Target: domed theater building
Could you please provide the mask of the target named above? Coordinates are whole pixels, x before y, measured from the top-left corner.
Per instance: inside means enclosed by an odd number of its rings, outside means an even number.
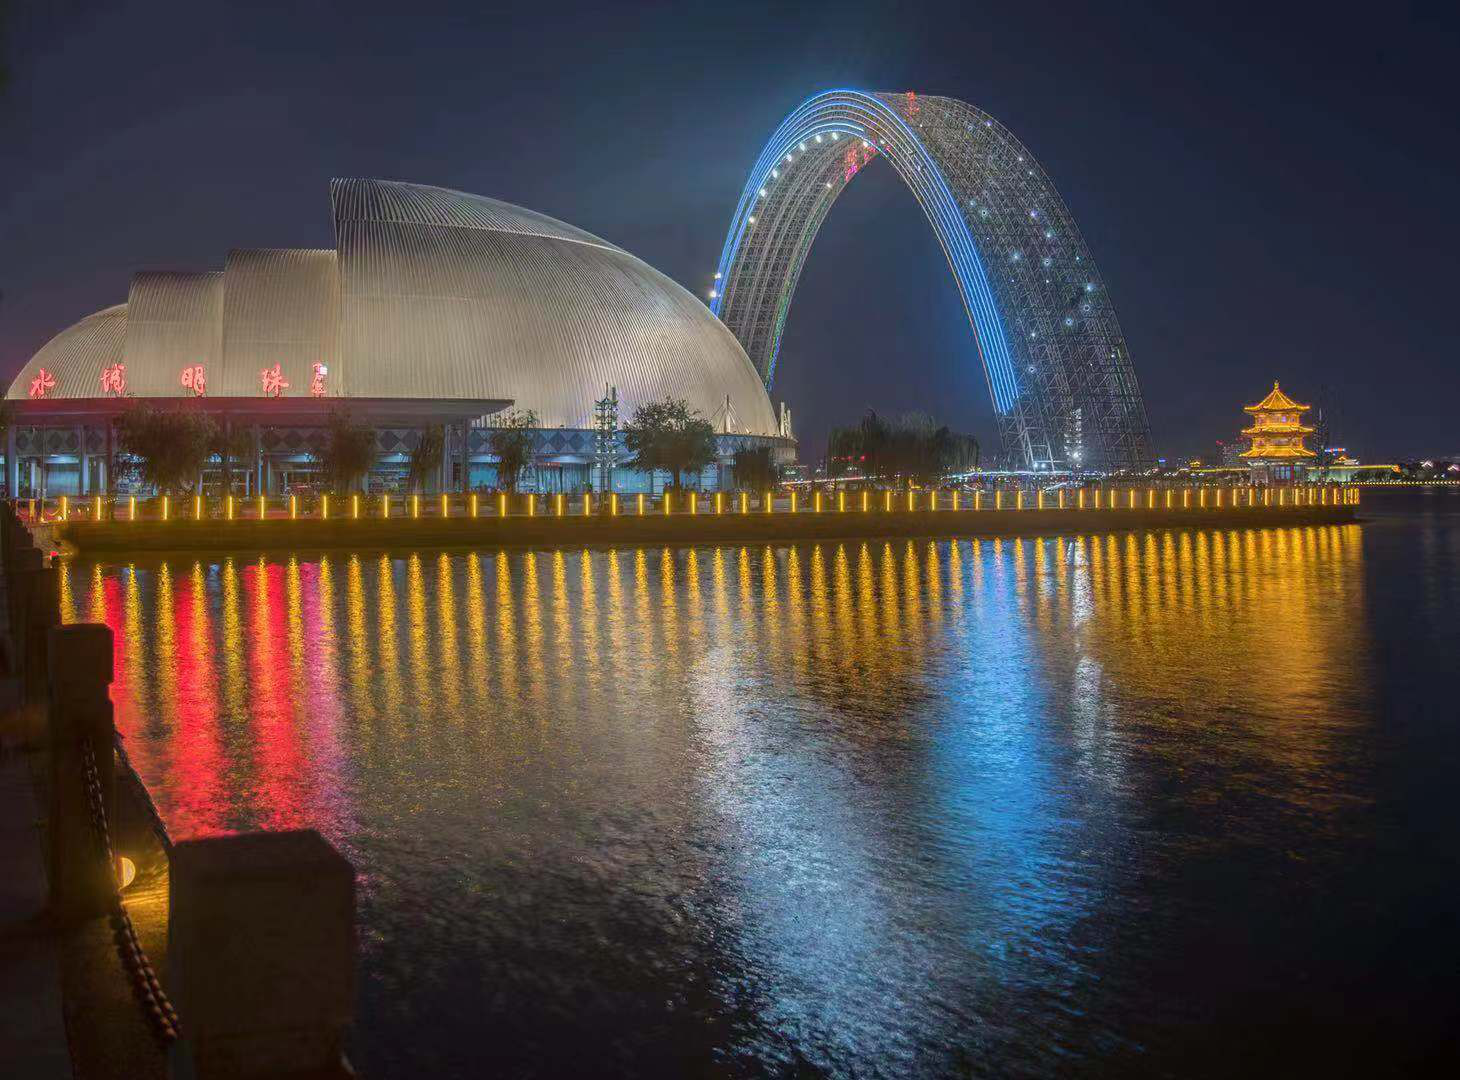
[[[633,469],[614,430],[641,404],[675,396],[700,412],[718,432],[720,462],[699,478],[705,488],[718,486],[733,452],[746,445],[791,449],[788,424],[777,418],[760,378],[734,335],[694,295],[625,250],[559,220],[504,202],[435,187],[367,179],[337,179],[330,184],[334,249],[239,249],[228,253],[221,270],[137,272],[125,302],[88,315],[50,340],[21,370],[6,394],[13,415],[5,449],[7,491],[13,495],[91,494],[115,490],[118,417],[136,404],[205,410],[224,428],[252,435],[252,460],[237,481],[242,494],[275,494],[310,486],[318,469],[312,458],[336,409],[376,429],[378,454],[368,479],[371,491],[399,490],[423,431],[440,424],[446,441],[436,487],[443,491],[496,487],[496,462],[488,447],[492,419],[512,407],[536,412],[535,459],[520,479],[524,490],[555,491],[602,487],[604,459],[617,461],[609,482],[619,491],[647,490],[663,481]],[[204,474],[210,489],[222,475],[216,468]]]

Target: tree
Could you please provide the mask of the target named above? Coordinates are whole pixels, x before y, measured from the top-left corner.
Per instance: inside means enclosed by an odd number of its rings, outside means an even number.
[[[130,466],[142,482],[163,494],[192,490],[207,459],[211,456],[218,437],[217,425],[211,418],[200,412],[158,409],[148,406],[137,406],[126,411],[120,419],[119,432],[122,450],[132,459]]]
[[[732,470],[736,487],[745,490],[761,492],[771,489],[779,478],[779,468],[774,464],[771,447],[746,447],[736,451],[733,458]]]
[[[667,398],[662,401],[641,405],[636,409],[630,422],[624,428],[626,449],[633,454],[638,467],[646,471],[663,470],[672,473],[674,488],[681,488],[683,472],[698,472],[715,460],[716,452],[715,432],[711,423],[680,399]]]
[[[331,490],[341,494],[348,493],[374,461],[376,452],[376,436],[373,428],[354,423],[348,410],[342,408],[331,411],[323,447],[313,455],[315,461],[321,466]],[[436,461],[439,467],[439,452]]]
[[[839,471],[844,467],[855,467],[860,471],[866,484],[871,484],[880,479],[891,444],[891,430],[888,424],[871,409],[854,428],[832,428],[828,443],[828,457],[834,470]]]
[[[828,441],[828,459],[835,472],[846,466],[858,466],[869,482],[881,482],[890,486],[937,483],[951,475],[976,467],[979,460],[979,445],[973,436],[955,433],[926,414],[908,412],[889,423],[870,410],[855,428],[833,428]]]
[[[424,429],[419,440],[410,455],[408,470],[408,480],[413,490],[418,491],[439,473],[443,459],[445,443],[444,429],[443,425],[431,425]]]
[[[539,425],[539,419],[535,411],[512,409],[493,426],[489,439],[489,447],[498,460],[498,485],[509,492],[515,492],[522,471],[532,459],[534,448],[534,431]]]
[[[218,456],[221,466],[223,494],[231,494],[233,489],[234,463],[239,460],[252,458],[254,451],[253,433],[246,427],[235,428],[231,427],[218,427],[215,443],[211,451]]]

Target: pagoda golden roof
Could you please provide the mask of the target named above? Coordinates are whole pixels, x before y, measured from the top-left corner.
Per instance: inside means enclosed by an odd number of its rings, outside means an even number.
[[[1312,458],[1317,456],[1316,452],[1302,445],[1288,446],[1261,446],[1256,445],[1239,455],[1243,458],[1265,459]]]
[[[1255,405],[1244,406],[1244,411],[1255,413],[1274,411],[1292,410],[1305,411],[1312,407],[1295,402],[1280,390],[1279,382],[1275,379],[1272,391],[1260,402]]]

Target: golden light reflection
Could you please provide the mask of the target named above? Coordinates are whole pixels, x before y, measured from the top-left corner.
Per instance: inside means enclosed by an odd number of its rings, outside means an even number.
[[[458,617],[454,578],[455,561],[443,551],[435,560],[436,627],[434,637],[440,650],[439,680],[443,715],[454,721],[460,719],[461,699],[461,676],[458,643],[460,623]]]
[[[738,715],[769,700],[810,704],[865,735],[910,703],[943,696],[971,715],[1040,687],[1039,700],[1077,724],[1086,746],[1117,735],[1123,715],[1157,716],[1173,735],[1170,754],[1214,715],[1250,736],[1236,752],[1266,755],[1298,770],[1320,765],[1341,732],[1310,727],[1315,701],[1331,706],[1363,666],[1363,544],[1359,526],[1149,532],[1091,537],[519,552],[236,560],[162,559],[145,567],[62,562],[63,616],[107,622],[117,633],[116,717],[161,800],[203,831],[226,821],[306,822],[313,813],[344,821],[351,760],[394,761],[402,771],[449,772],[472,758],[510,771],[529,731],[573,739],[588,717],[613,735],[615,753],[639,754],[639,716],[673,717],[684,700],[714,701]],[[697,697],[686,691],[710,671],[731,681]],[[441,750],[466,737],[474,740],[466,758]],[[1027,709],[1001,714],[1003,723],[1033,722]],[[1105,768],[1121,753],[1123,735],[1103,751]],[[413,738],[431,751],[425,758],[409,750]]]

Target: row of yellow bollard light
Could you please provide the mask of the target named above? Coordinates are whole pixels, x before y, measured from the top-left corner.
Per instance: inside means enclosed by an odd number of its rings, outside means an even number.
[[[1347,484],[1296,487],[1100,488],[974,491],[879,492],[837,490],[834,494],[835,512],[960,511],[1222,509],[1359,505],[1359,488]],[[273,504],[263,495],[245,499],[229,495],[217,503],[217,517],[227,521],[317,517],[324,520],[368,517],[372,501],[383,520],[397,516],[392,508],[400,498],[402,512],[414,520],[423,517],[421,495],[364,497],[354,493],[345,498],[319,495],[315,514],[302,513],[298,495],[283,496]],[[84,515],[94,521],[139,521],[137,496],[126,496],[108,501],[99,496],[75,499],[63,495],[56,501],[54,516],[35,499],[21,500],[31,519],[70,521]],[[679,496],[663,492],[659,510],[663,515],[753,513],[748,492],[703,494],[691,491]],[[575,502],[562,493],[542,497],[552,517],[591,516],[600,511],[612,517],[622,514],[618,492],[602,497],[586,492]],[[797,490],[787,492],[785,511],[778,511],[774,491],[761,493],[761,512],[822,513],[828,511],[828,496],[818,489],[810,494],[810,506]],[[214,520],[214,502],[196,494],[187,499],[189,515],[178,514],[172,496],[160,496],[154,503],[158,520]],[[475,492],[462,499],[462,515],[453,514],[453,496],[440,494],[436,518],[479,517],[481,497]],[[523,513],[509,514],[509,495],[498,493],[495,516],[540,516],[537,494],[522,495]],[[643,492],[633,496],[634,515],[646,516],[653,505]],[[245,505],[254,511],[249,517],[243,513]]]

